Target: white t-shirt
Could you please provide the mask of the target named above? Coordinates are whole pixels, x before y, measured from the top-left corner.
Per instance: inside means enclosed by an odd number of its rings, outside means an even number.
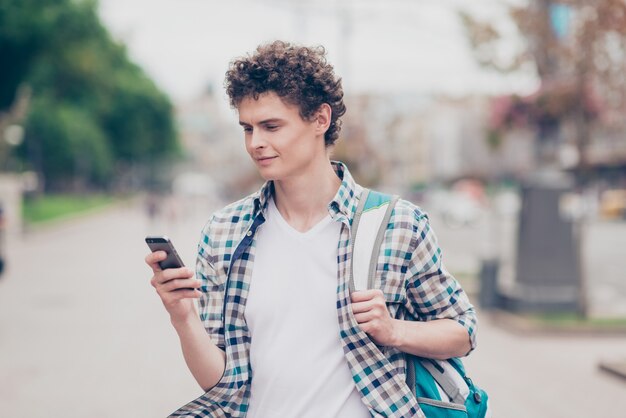
[[[253,418],[328,418],[337,417],[364,418],[370,416],[357,391],[341,346],[336,304],[337,280],[337,249],[341,225],[327,217],[305,233],[298,232],[284,220],[271,199],[268,203],[267,220],[257,232],[256,253],[245,314],[251,337],[250,354],[252,374],[250,406],[247,416]]]

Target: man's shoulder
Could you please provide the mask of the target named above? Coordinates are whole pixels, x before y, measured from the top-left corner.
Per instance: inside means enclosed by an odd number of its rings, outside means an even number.
[[[258,192],[256,192],[229,204],[213,213],[211,220],[214,222],[222,223],[227,222],[236,223],[248,220],[252,217],[255,209],[255,201],[258,196]]]
[[[389,222],[395,227],[399,227],[406,226],[411,228],[421,222],[428,219],[428,215],[421,207],[416,204],[404,199],[398,199]]]
[[[241,231],[247,229],[248,225],[252,221],[255,208],[255,201],[258,197],[258,192],[249,195],[237,201],[231,203],[213,213],[205,226],[203,231],[205,235],[210,235],[213,240],[230,235],[240,235]]]

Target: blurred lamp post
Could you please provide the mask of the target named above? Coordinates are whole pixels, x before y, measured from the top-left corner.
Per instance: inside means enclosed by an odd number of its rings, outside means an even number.
[[[11,125],[6,128],[4,136],[5,140],[9,145],[14,146],[18,146],[22,143],[24,136],[24,130],[22,126],[18,125]]]
[[[6,111],[0,111],[0,172],[5,171],[7,168],[11,148],[18,146],[24,141],[24,128],[19,123],[24,121],[27,115],[31,97],[31,88],[25,84],[17,88],[14,101]]]
[[[24,136],[24,129],[22,126],[15,124],[7,126],[4,130],[3,135],[3,141],[0,141],[0,171],[3,171],[7,169],[9,165],[10,156],[11,152],[11,148],[19,146],[23,142]]]

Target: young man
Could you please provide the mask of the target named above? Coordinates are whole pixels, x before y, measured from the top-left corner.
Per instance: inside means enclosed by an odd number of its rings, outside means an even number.
[[[253,55],[235,60],[226,75],[226,87],[232,105],[238,112],[247,151],[266,182],[261,190],[215,213],[204,229],[199,247],[196,277],[186,268],[161,271],[156,263],[164,258],[164,252],[154,252],[145,259],[155,272],[151,282],[162,299],[179,336],[187,366],[206,393],[171,416],[280,418],[295,417],[402,417],[423,416],[405,381],[405,353],[441,359],[465,355],[475,347],[475,312],[457,281],[443,269],[440,252],[424,212],[407,201],[399,201],[392,215],[378,261],[376,289],[349,293],[351,223],[363,188],[354,182],[345,165],[329,160],[329,148],[339,136],[340,118],[345,112],[341,82],[326,61],[323,48],[308,48],[277,42],[259,47]],[[199,316],[193,301],[199,297]]]

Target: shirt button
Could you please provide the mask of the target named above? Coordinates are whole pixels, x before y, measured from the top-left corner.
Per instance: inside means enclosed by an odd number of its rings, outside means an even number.
[[[252,234],[252,231],[248,231],[246,235],[249,237],[252,236],[253,232]]]

